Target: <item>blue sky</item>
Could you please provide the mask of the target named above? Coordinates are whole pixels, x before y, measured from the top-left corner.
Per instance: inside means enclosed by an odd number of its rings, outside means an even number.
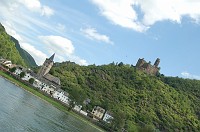
[[[83,0],[79,1],[61,0],[1,0],[0,3],[0,21],[5,27],[7,32],[19,40],[21,46],[31,54],[39,65],[43,64],[44,59],[50,56],[55,52],[56,54],[55,61],[59,62],[66,61],[73,61],[81,65],[87,65],[94,64],[98,65],[107,64],[113,62],[121,62],[135,65],[138,59],[142,58],[153,63],[158,58],[162,59],[160,65],[162,73],[168,76],[176,76],[195,79],[200,79],[200,61],[198,61],[200,56],[199,52],[200,48],[200,1],[196,0],[147,0]]]

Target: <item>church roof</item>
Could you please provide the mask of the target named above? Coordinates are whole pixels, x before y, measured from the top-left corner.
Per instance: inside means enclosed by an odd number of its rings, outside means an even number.
[[[52,61],[54,60],[55,53],[48,59]]]
[[[50,74],[47,74],[43,77],[46,78],[48,80],[57,84],[60,85],[60,79],[59,78],[54,76]]]

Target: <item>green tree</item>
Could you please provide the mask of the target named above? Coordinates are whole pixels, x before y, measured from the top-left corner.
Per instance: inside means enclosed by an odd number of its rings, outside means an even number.
[[[74,108],[75,104],[75,103],[74,99],[72,99],[70,98],[69,104],[68,111],[70,111]]]
[[[33,84],[35,80],[34,78],[30,78],[29,81],[30,84]]]
[[[20,74],[20,78],[23,78],[25,76],[25,72],[21,72]]]
[[[10,69],[9,68],[10,72],[12,72],[12,73],[16,71],[16,67],[14,67]]]

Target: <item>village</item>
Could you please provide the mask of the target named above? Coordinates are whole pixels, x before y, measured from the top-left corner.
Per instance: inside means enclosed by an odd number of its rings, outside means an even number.
[[[49,72],[52,67],[54,63],[54,58],[55,54],[53,54],[50,58],[46,58],[46,59],[38,72],[39,73],[34,73],[31,69],[23,67],[19,65],[14,64],[9,60],[2,58],[0,58],[0,70],[2,70],[8,72],[13,76],[22,82],[23,82],[35,88],[44,93],[55,100],[60,102],[68,107],[73,106],[72,110],[77,113],[78,113],[83,116],[87,117],[91,117],[94,121],[103,121],[107,123],[111,123],[114,118],[110,112],[99,106],[95,106],[92,111],[86,111],[82,110],[82,105],[77,104],[74,100],[73,102],[69,97],[69,94],[65,91],[61,89],[61,83],[59,78],[49,74]],[[90,103],[91,99],[86,99],[83,103],[86,105]]]

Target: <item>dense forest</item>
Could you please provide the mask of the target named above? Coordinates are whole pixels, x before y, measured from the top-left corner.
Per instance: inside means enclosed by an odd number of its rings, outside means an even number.
[[[136,70],[134,66],[126,65],[122,63],[117,64],[113,63],[106,65],[97,66],[93,65],[85,66],[80,66],[72,62],[64,62],[62,63],[55,63],[54,67],[51,69],[50,73],[60,78],[62,83],[62,88],[69,93],[71,97],[79,104],[84,106],[83,109],[91,111],[94,106],[98,105],[113,113],[114,119],[111,124],[107,124],[107,127],[111,128],[114,130],[120,130],[123,128],[129,131],[169,131],[200,131],[200,81],[173,77],[165,77],[164,75],[150,76],[140,71]],[[91,99],[91,103],[87,105],[84,105],[83,101],[88,98]]]
[[[24,66],[33,67],[37,66],[34,59],[33,58],[30,54],[20,47],[19,42],[14,38],[6,33],[5,29],[0,23],[0,57],[2,57],[6,59],[11,60],[13,64],[16,64]]]
[[[0,57],[2,57],[6,59],[11,60],[13,64],[17,64],[19,65],[26,66],[25,61],[23,60],[15,46],[14,42],[11,40],[9,35],[5,32],[5,28],[0,24]]]
[[[20,55],[24,60],[27,66],[30,67],[36,67],[37,65],[34,59],[28,52],[21,48],[20,44],[19,44],[18,40],[17,40],[13,37],[11,35],[11,39],[15,44],[16,49],[19,51]]]

